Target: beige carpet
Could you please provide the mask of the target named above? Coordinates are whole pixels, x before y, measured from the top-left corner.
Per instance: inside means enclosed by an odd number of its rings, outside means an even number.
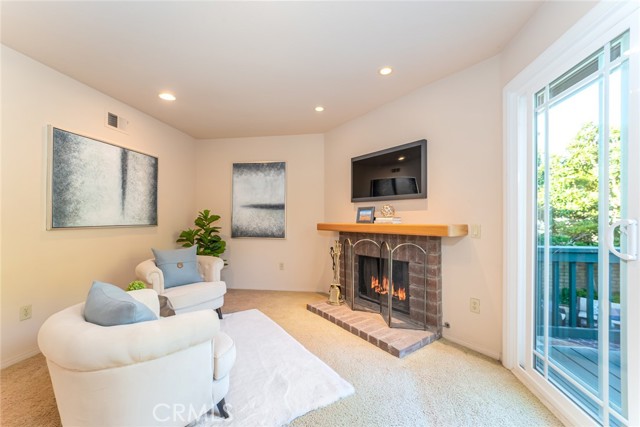
[[[512,374],[497,362],[444,340],[440,340],[402,359],[398,359],[330,322],[306,310],[306,304],[321,300],[327,296],[314,293],[229,290],[223,312],[229,312],[257,308],[281,325],[285,330],[355,387],[355,394],[326,407],[307,414],[295,420],[291,426],[556,426],[562,425]],[[1,423],[2,427],[19,426],[43,427],[60,425],[52,390],[44,359],[39,355],[2,370],[1,379],[2,408]]]

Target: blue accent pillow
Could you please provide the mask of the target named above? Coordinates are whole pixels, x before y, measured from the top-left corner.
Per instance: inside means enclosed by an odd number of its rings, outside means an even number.
[[[111,326],[129,324],[153,320],[157,320],[157,317],[149,307],[134,298],[122,289],[116,286],[98,281],[94,281],[89,291],[84,309],[84,316],[86,321],[102,326]]]
[[[203,280],[198,271],[197,258],[197,245],[188,248],[171,250],[160,250],[152,249],[155,258],[155,262],[158,267],[163,272],[165,289],[177,286],[200,282]]]

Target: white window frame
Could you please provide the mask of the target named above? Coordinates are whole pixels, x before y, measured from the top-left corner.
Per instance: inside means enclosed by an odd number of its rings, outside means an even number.
[[[503,263],[503,329],[502,364],[509,369],[553,411],[566,425],[593,425],[594,421],[580,410],[565,396],[559,391],[551,391],[536,377],[520,366],[519,355],[526,354],[525,349],[533,343],[530,330],[525,337],[517,332],[532,323],[531,308],[525,309],[526,296],[531,294],[533,272],[528,259],[535,237],[535,231],[531,225],[535,211],[534,201],[531,196],[535,166],[531,160],[535,158],[532,140],[533,94],[609,41],[631,26],[633,36],[640,27],[640,3],[634,1],[622,2],[600,2],[564,35],[511,81],[503,90],[503,151],[504,183],[503,216],[504,220]],[[632,53],[629,60],[629,76],[640,75],[638,41],[631,40]],[[630,115],[639,112],[640,97],[636,78],[630,99]],[[629,410],[629,420],[640,420],[640,409],[634,404]],[[638,396],[640,391],[639,381],[629,381],[630,395]],[[629,120],[629,135],[638,135],[638,120]],[[630,310],[629,322],[640,323],[638,310]],[[629,371],[629,379],[640,378],[640,372]]]

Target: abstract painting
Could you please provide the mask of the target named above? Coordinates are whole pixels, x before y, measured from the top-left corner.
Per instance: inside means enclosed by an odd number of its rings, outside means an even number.
[[[152,226],[157,225],[158,158],[152,156],[49,126],[49,178],[48,229],[124,226]]]
[[[285,212],[286,178],[285,179],[286,162],[262,162],[260,163],[234,163],[232,175],[232,238],[247,237],[270,238],[285,238],[286,219]]]

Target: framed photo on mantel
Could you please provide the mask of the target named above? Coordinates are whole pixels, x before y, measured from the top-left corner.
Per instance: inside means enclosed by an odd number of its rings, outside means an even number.
[[[357,213],[356,222],[359,223],[373,223],[375,218],[375,207],[371,206],[373,207],[359,207]]]

